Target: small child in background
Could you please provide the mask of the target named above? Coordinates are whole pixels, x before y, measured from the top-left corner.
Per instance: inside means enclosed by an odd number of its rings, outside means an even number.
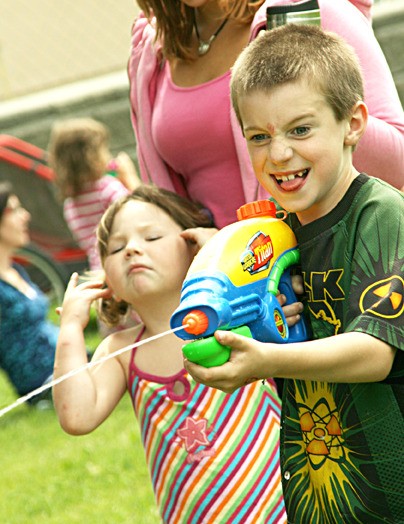
[[[104,281],[79,283],[77,275],[73,275],[66,292],[61,313],[61,325],[55,361],[55,378],[60,376],[86,363],[83,331],[88,321],[91,302],[102,299],[104,319],[116,324],[129,304],[138,313],[141,323],[132,328],[114,333],[102,341],[92,360],[133,344],[133,349],[82,372],[55,386],[53,391],[55,406],[60,422],[66,432],[76,435],[90,433],[105,421],[128,389],[138,421],[155,494],[163,522],[167,524],[236,523],[285,523],[285,517],[279,470],[279,400],[272,381],[247,385],[231,396],[198,384],[184,371],[181,347],[185,342],[172,333],[141,346],[137,343],[170,329],[170,316],[180,302],[181,287],[195,252],[190,228],[198,228],[199,234],[208,233],[213,225],[207,214],[195,204],[173,193],[151,186],[143,186],[113,204],[104,215],[98,231],[99,246],[108,288],[104,288]]]
[[[104,212],[112,202],[122,196],[127,194],[140,184],[132,160],[125,152],[121,152],[114,159],[109,149],[109,133],[107,128],[101,123],[90,118],[77,118],[57,122],[52,129],[48,149],[50,158],[49,162],[56,175],[56,184],[64,203],[64,216],[70,230],[80,246],[87,254],[90,270],[97,270],[102,268],[96,246],[96,229]]]

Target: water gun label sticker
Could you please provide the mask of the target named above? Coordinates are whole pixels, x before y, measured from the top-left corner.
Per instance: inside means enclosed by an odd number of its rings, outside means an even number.
[[[248,243],[246,250],[242,253],[240,261],[244,272],[247,271],[252,275],[265,270],[268,268],[274,255],[273,245],[270,237],[259,231],[251,239]]]

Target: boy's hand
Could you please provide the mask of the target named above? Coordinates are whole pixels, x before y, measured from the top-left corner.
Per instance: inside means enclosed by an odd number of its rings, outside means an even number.
[[[185,368],[196,381],[210,387],[222,390],[226,393],[232,393],[237,389],[258,380],[272,376],[263,371],[262,363],[264,359],[264,354],[268,354],[268,350],[272,345],[262,343],[250,338],[235,334],[230,331],[217,331],[214,336],[221,344],[232,347],[230,360],[221,366],[206,368],[193,363],[185,359],[184,364]]]
[[[286,296],[282,294],[278,294],[276,298],[282,307],[283,312],[285,316],[288,326],[291,327],[298,323],[301,318],[301,314],[304,308],[302,302],[296,302],[291,304],[285,305],[286,301]]]
[[[304,292],[304,288],[303,279],[301,275],[292,275],[291,280],[292,288],[296,295],[302,295]]]
[[[286,301],[286,296],[282,294],[278,294],[277,299],[282,307],[288,326],[291,327],[298,323],[301,318],[301,314],[304,309],[303,303],[297,302],[291,304],[285,305]],[[292,287],[295,294],[300,295],[304,293],[303,280],[300,275],[292,275]]]
[[[64,297],[63,303],[61,308],[56,309],[61,318],[61,323],[78,322],[83,330],[89,322],[91,305],[94,300],[102,298],[110,298],[113,292],[107,288],[103,288],[104,284],[103,280],[90,281],[78,284],[79,278],[78,273],[73,273],[68,284]]]

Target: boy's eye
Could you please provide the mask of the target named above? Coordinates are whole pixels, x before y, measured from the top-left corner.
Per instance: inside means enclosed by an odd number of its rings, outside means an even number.
[[[259,143],[267,140],[270,139],[269,135],[262,133],[258,133],[256,134],[255,134],[250,137],[249,136],[249,141],[257,143]]]
[[[294,127],[293,133],[294,135],[299,136],[305,136],[310,130],[311,129],[307,126],[299,126],[295,128]]]

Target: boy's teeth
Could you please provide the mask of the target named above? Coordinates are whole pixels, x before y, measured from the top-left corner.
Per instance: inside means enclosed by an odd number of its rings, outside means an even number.
[[[282,176],[276,175],[276,179],[279,181],[281,181],[285,182],[290,180],[294,180],[297,176],[298,177],[304,176],[306,170],[293,174]]]

